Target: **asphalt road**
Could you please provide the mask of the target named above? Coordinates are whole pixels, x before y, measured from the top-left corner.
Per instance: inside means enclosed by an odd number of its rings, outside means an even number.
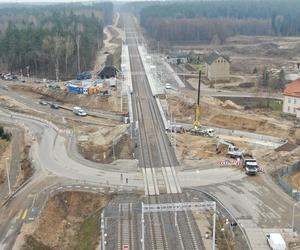
[[[26,217],[26,212],[30,209],[37,194],[46,187],[52,184],[58,184],[72,182],[86,185],[105,186],[110,186],[129,191],[135,189],[143,190],[144,186],[143,180],[140,173],[136,173],[130,170],[123,178],[128,175],[129,181],[128,185],[124,183],[120,180],[120,173],[116,169],[126,163],[119,163],[118,167],[114,166],[114,171],[111,171],[110,165],[107,165],[107,170],[93,164],[77,156],[73,146],[66,147],[67,138],[64,134],[58,133],[50,126],[36,120],[17,115],[12,119],[7,113],[0,113],[0,119],[5,122],[22,124],[29,129],[30,133],[36,138],[41,138],[33,141],[31,153],[34,165],[36,170],[31,182],[21,190],[9,204],[0,210],[0,249],[10,249],[24,221]],[[253,178],[247,177],[242,173],[236,170],[230,169],[224,169],[220,170],[214,168],[210,170],[201,171],[197,172],[196,170],[179,173],[179,181],[181,185],[186,187],[193,186],[199,186],[218,197],[233,214],[241,221],[249,220],[259,228],[290,228],[291,212],[294,201],[286,194],[272,181],[268,175],[260,175]],[[18,100],[35,109],[40,110],[44,108],[25,97],[8,93],[10,96]],[[300,213],[296,213],[295,222],[296,227],[300,228]],[[46,194],[44,199],[38,199],[37,206],[41,206],[43,202],[48,198]],[[144,107],[148,101],[142,101],[149,96],[140,97]],[[0,94],[5,95],[7,94],[6,90],[1,89]],[[172,236],[173,229],[166,234]],[[137,40],[143,40],[139,36]],[[160,125],[155,125],[157,129]],[[169,237],[167,241],[171,241]]]

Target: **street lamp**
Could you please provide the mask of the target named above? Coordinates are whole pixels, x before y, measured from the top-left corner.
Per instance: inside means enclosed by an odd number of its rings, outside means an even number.
[[[300,201],[299,201],[295,203],[294,203],[293,207],[292,220],[292,230],[294,233],[294,219],[295,207],[300,204]]]

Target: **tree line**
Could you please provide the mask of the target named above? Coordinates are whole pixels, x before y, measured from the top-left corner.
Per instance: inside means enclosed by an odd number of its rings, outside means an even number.
[[[221,41],[228,36],[239,35],[271,35],[296,36],[300,34],[300,1],[296,0],[288,0],[284,1],[278,0],[253,1],[247,0],[229,0],[227,1],[207,1],[178,3],[173,3],[169,2],[145,7],[140,11],[140,21],[142,25],[150,35],[159,40],[192,41],[208,41],[217,35]],[[215,27],[221,25],[223,28]],[[185,31],[189,28],[189,32]]]
[[[111,23],[113,14],[113,5],[110,3],[100,3],[89,6],[78,4],[40,6],[31,8],[21,8],[0,9],[0,17],[1,21],[0,32],[0,66],[2,71],[7,71],[26,74],[28,73],[54,79],[61,79],[71,77],[78,72],[90,69],[94,62],[97,49],[101,48],[103,41],[103,25]]]

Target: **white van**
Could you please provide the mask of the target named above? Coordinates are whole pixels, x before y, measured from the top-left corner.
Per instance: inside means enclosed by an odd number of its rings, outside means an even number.
[[[171,84],[170,83],[166,83],[165,88],[167,89],[171,89]]]
[[[267,235],[266,235],[268,243],[272,250],[286,250],[286,244],[283,238],[280,233],[271,233]]]

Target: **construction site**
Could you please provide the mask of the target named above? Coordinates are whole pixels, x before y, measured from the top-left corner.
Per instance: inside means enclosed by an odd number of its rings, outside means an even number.
[[[3,210],[9,213],[8,218],[1,214],[0,219],[12,226],[11,232],[1,228],[1,246],[5,249],[210,249],[268,249],[265,236],[270,233],[281,233],[288,246],[300,246],[300,240],[294,229],[300,226],[298,215],[294,226],[286,215],[291,213],[295,198],[300,189],[300,170],[281,177],[294,189],[290,195],[277,183],[281,169],[296,164],[300,156],[300,130],[296,127],[297,117],[284,115],[277,107],[282,105],[283,99],[280,93],[257,93],[255,85],[246,91],[240,84],[254,80],[255,76],[238,67],[241,62],[237,59],[232,63],[233,73],[227,86],[223,81],[209,81],[205,67],[188,63],[173,65],[165,60],[165,55],[152,54],[151,46],[146,44],[137,20],[131,15],[117,13],[114,18],[114,24],[106,27],[104,45],[98,54],[90,79],[48,82],[36,78],[23,81],[1,81],[0,107],[3,127],[12,131],[12,141],[0,139],[0,187],[9,199],[3,199]],[[109,59],[118,73],[101,80],[101,73]],[[208,51],[207,47],[176,46],[172,49],[188,49],[200,54]],[[18,198],[19,186],[22,194],[30,197],[24,203]],[[9,164],[10,168],[11,183],[7,182],[6,168]],[[238,41],[230,40],[226,48],[230,49]],[[238,59],[238,52],[239,45],[234,51]],[[13,159],[13,163],[4,162],[9,158]],[[255,65],[251,60],[247,68]],[[283,198],[287,204],[278,203]],[[242,44],[244,38],[236,38]],[[254,59],[257,53],[250,51]],[[275,189],[278,196],[272,196]]]

